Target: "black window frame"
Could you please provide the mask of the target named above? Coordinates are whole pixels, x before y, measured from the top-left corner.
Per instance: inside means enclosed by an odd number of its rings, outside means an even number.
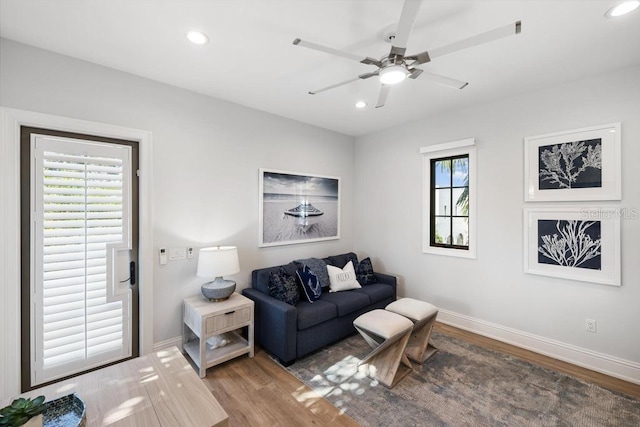
[[[436,187],[436,163],[449,161],[452,166],[455,159],[466,159],[469,166],[471,161],[469,153],[464,154],[434,158],[430,159],[430,216],[429,220],[430,224],[430,246],[449,249],[466,250],[470,250],[470,242],[466,245],[458,245],[453,243],[453,236],[450,236],[452,243],[442,243],[436,242],[436,218],[449,218],[449,228],[452,233],[453,227],[453,218],[466,218],[469,224],[470,212],[467,212],[467,215],[452,215],[454,209],[451,209],[451,213],[444,215],[437,215],[436,198],[436,190],[446,188],[450,189],[450,202],[449,206],[453,206],[453,197],[454,189],[467,188],[468,197],[471,197],[470,190],[470,182],[465,186],[453,186],[453,166],[450,174],[449,187]]]

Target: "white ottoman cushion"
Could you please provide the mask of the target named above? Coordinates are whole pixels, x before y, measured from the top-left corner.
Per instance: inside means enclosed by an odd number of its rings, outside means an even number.
[[[399,314],[413,320],[414,322],[420,321],[437,314],[438,310],[435,306],[426,302],[410,298],[402,298],[389,304],[385,309],[386,310]]]
[[[376,309],[363,314],[354,320],[353,324],[357,327],[372,333],[386,339],[406,331],[413,328],[413,323],[405,317],[382,309]]]

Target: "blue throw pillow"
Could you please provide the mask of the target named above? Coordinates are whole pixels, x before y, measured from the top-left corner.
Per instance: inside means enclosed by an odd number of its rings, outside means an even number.
[[[299,266],[299,270],[303,270],[304,266],[309,266],[314,273],[317,277],[321,286],[327,288],[330,286],[330,282],[326,263],[324,260],[316,258],[308,258],[306,259],[295,260],[294,263]]]
[[[297,271],[298,276],[303,289],[309,302],[312,303],[320,298],[322,288],[318,279],[318,278],[309,267],[305,265],[302,271]]]
[[[294,306],[299,302],[300,294],[298,284],[295,276],[290,276],[282,266],[278,272],[271,272],[269,275],[269,295],[281,301]]]
[[[357,280],[361,285],[365,285],[377,283],[377,280],[374,273],[371,261],[369,256],[361,261],[356,268],[356,276]]]

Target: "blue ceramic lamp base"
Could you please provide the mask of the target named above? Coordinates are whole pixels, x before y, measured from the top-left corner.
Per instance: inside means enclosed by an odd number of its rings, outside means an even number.
[[[216,277],[214,281],[206,283],[201,286],[201,291],[203,295],[211,301],[214,302],[224,301],[224,300],[228,299],[235,290],[236,286],[236,282],[231,280],[226,280],[221,277]]]

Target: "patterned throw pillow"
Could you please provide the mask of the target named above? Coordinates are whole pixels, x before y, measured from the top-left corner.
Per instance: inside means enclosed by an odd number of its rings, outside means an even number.
[[[345,264],[342,268],[343,268],[347,265],[350,260],[353,264],[354,270],[355,268],[356,272],[359,264],[358,260],[357,255],[353,253],[349,253],[346,258],[347,262]]]
[[[356,275],[352,261],[349,261],[343,269],[333,266],[327,266],[330,279],[330,292],[336,292],[348,290],[361,288],[361,286],[356,279]]]
[[[300,294],[298,284],[295,276],[290,276],[282,266],[277,273],[273,272],[269,273],[269,295],[279,300],[294,306],[300,301]]]
[[[318,278],[309,267],[305,265],[303,271],[297,271],[297,274],[302,285],[302,288],[309,302],[312,303],[318,299],[319,299],[322,292],[322,288],[320,285]]]
[[[299,266],[299,270],[303,270],[304,266],[308,266],[314,273],[317,277],[320,283],[321,287],[330,287],[330,282],[327,270],[327,265],[325,261],[321,259],[315,258],[309,258],[307,259],[302,259],[293,261]]]
[[[374,273],[371,261],[369,256],[361,261],[356,268],[356,277],[358,281],[361,285],[365,285],[377,283],[377,280]]]

